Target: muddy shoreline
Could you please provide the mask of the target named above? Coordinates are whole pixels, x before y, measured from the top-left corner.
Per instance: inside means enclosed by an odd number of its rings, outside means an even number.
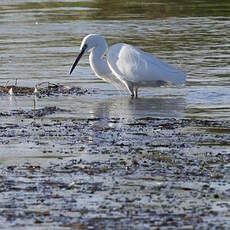
[[[37,114],[31,111],[23,111],[7,114],[7,118],[12,117],[12,122],[1,123],[0,143],[2,148],[7,145],[11,145],[13,149],[23,144],[27,150],[39,153],[32,155],[27,162],[20,163],[4,162],[1,167],[1,182],[0,205],[1,213],[0,228],[25,227],[44,229],[51,227],[58,229],[101,229],[105,228],[130,229],[170,229],[174,228],[187,229],[201,228],[206,229],[213,229],[221,227],[225,230],[230,225],[229,216],[230,206],[229,199],[230,195],[229,172],[230,158],[229,151],[230,141],[229,136],[230,122],[217,120],[143,117],[139,119],[105,118],[98,117],[85,119],[61,118],[48,118],[54,113],[59,113],[60,109],[56,107],[46,107]],[[2,120],[6,114],[0,114]]]

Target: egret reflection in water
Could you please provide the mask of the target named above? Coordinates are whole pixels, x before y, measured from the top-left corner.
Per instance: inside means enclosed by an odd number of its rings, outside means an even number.
[[[116,118],[127,119],[127,120],[131,119],[147,117],[149,116],[154,117],[165,117],[169,118],[171,117],[175,118],[183,116],[183,114],[185,107],[185,100],[183,97],[169,98],[165,97],[165,98],[161,97],[157,98],[139,98],[136,100],[132,100],[131,98],[121,97],[111,98],[95,103],[95,106],[91,108],[93,109],[92,113],[94,117],[105,118]]]

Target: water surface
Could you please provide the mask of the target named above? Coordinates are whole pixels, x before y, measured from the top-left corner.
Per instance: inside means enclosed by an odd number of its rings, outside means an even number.
[[[165,0],[161,1],[107,1],[100,0],[94,1],[60,1],[22,0],[12,1],[2,0],[0,8],[0,82],[3,86],[7,82],[12,85],[18,79],[18,85],[31,86],[44,81],[94,89],[94,94],[79,97],[75,96],[62,96],[41,98],[37,100],[37,107],[54,106],[70,110],[72,112],[54,115],[59,117],[88,118],[97,117],[134,119],[147,116],[169,118],[185,118],[223,120],[228,120],[230,116],[230,32],[229,28],[230,20],[230,5],[229,1],[214,2],[210,0],[197,1],[193,2],[183,1],[178,2]],[[69,77],[69,70],[77,55],[82,38],[89,33],[98,33],[105,37],[109,45],[119,42],[126,42],[139,47],[151,53],[184,70],[187,74],[187,83],[181,87],[175,87],[144,89],[140,91],[140,98],[136,100],[131,100],[126,92],[120,91],[96,78],[89,67],[88,55],[84,56],[73,74]],[[16,109],[33,109],[33,96],[18,97],[0,96],[0,113]]]
[[[88,57],[85,56],[71,78],[68,74],[71,65],[77,54],[81,40],[86,34],[95,33],[104,35],[110,45],[117,42],[126,42],[137,46],[164,59],[182,69],[189,75],[185,87],[180,88],[155,89],[142,90],[141,97],[149,100],[137,104],[145,108],[145,112],[155,114],[151,107],[147,103],[154,103],[154,99],[164,100],[165,96],[173,99],[179,97],[184,108],[181,112],[182,116],[190,117],[194,116],[212,118],[223,118],[228,119],[229,115],[230,82],[229,71],[230,40],[229,23],[229,1],[223,1],[216,3],[212,1],[196,1],[196,4],[185,1],[180,1],[179,5],[171,1],[131,1],[127,2],[121,1],[71,1],[33,1],[20,0],[16,1],[2,1],[0,8],[1,12],[0,19],[1,24],[0,31],[0,40],[1,62],[0,71],[1,85],[8,81],[13,82],[17,78],[18,84],[32,86],[41,81],[47,81],[98,89],[97,97],[101,106],[106,106],[108,98],[113,97],[116,102],[122,96],[121,102],[126,93],[121,93],[112,87],[97,80],[88,66]],[[58,98],[56,102],[60,107],[75,104],[76,108],[79,104],[79,99],[65,100]],[[90,103],[94,108],[95,104],[90,102],[93,97],[80,99],[81,103],[84,99],[86,110],[90,111]],[[3,105],[9,102],[9,97],[2,97],[0,104],[1,110],[9,109]],[[123,107],[124,114],[129,113],[130,107]],[[32,98],[26,97],[22,101],[30,102]],[[16,106],[23,107],[19,99]],[[46,103],[52,103],[50,99]],[[165,105],[167,109],[167,100]]]

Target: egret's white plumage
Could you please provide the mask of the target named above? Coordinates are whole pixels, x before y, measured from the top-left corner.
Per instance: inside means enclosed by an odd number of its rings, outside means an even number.
[[[179,84],[183,84],[186,79],[186,75],[183,71],[179,70],[157,58],[133,46],[127,44],[121,43],[113,45],[108,49],[107,43],[104,38],[99,35],[94,34],[90,34],[83,39],[80,49],[81,51],[72,67],[70,73],[71,73],[84,53],[88,51],[90,52],[89,60],[91,67],[96,75],[100,78],[104,80],[112,83],[117,85],[125,86],[131,94],[131,96],[137,96],[137,91],[139,87],[150,87],[162,85],[166,83]]]

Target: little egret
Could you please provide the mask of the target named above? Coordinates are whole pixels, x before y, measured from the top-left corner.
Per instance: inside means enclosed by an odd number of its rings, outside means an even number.
[[[80,48],[80,52],[73,65],[70,71],[70,75],[78,63],[83,54],[89,51],[90,52],[89,59],[90,65],[96,76],[104,80],[105,81],[123,86],[130,92],[132,98],[137,96],[138,88],[143,87],[151,87],[160,86],[168,83],[177,84],[183,84],[186,79],[186,74],[182,71],[143,51],[133,46],[122,43],[114,44],[108,50],[108,46],[105,40],[102,36],[95,34],[90,34],[83,38]]]

